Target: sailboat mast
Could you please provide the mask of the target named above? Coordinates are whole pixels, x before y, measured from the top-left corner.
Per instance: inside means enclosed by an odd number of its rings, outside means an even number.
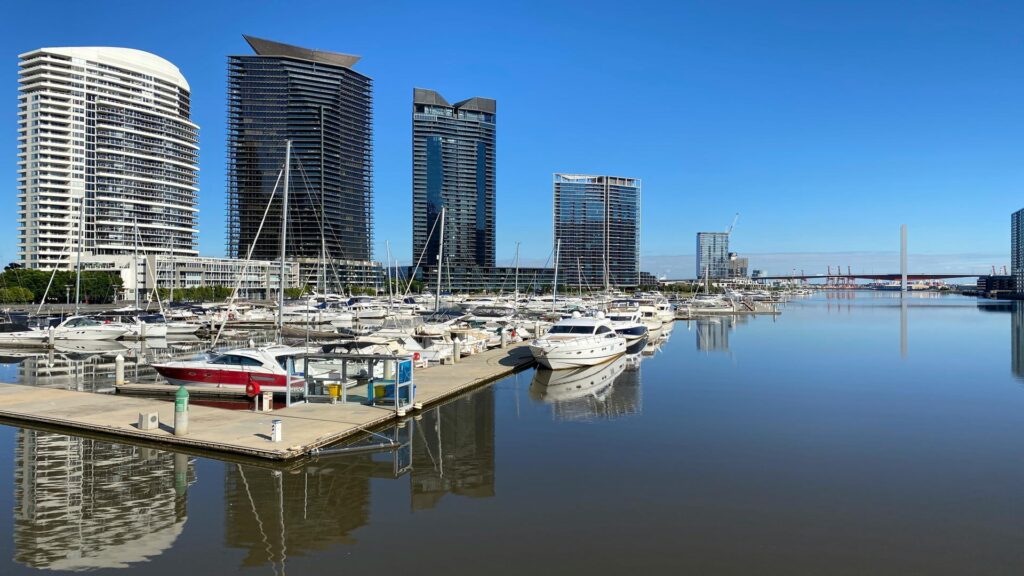
[[[438,258],[437,264],[438,268],[437,277],[437,293],[435,297],[435,314],[439,309],[440,305],[442,274],[442,268],[444,263],[443,258],[443,248],[444,230],[446,207],[442,205],[441,215]]]
[[[139,234],[137,218],[133,217],[133,226],[134,232],[133,236],[134,240],[134,251],[133,266],[135,290],[135,308],[139,310],[140,302],[138,272],[139,244],[138,246]]]
[[[285,292],[286,260],[285,262],[288,209],[289,187],[289,180],[291,149],[292,142],[287,139],[286,144],[285,163],[283,183],[283,196],[281,218],[280,249],[279,289],[278,300],[278,313],[277,324],[280,339],[283,334],[283,312]]]
[[[559,259],[561,238],[556,241],[553,287],[552,310],[553,312],[555,310],[557,297],[557,287],[558,277]]]
[[[81,259],[83,247],[84,223],[85,197],[83,196],[80,203],[80,207],[78,233],[78,247],[76,261],[75,307],[75,314],[77,315],[80,309],[81,279]]]
[[[327,268],[325,231],[326,227],[325,214],[324,165],[324,107],[321,105],[319,114],[320,126],[320,204],[321,246],[321,254],[320,261],[322,281],[321,294],[327,295]]]
[[[515,270],[514,291],[514,295],[516,304],[518,304],[519,295],[518,290],[519,259],[520,242],[516,241],[515,262]]]

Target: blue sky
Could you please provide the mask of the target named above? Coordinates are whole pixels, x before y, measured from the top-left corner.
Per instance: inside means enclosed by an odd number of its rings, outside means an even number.
[[[374,78],[376,253],[383,259],[385,239],[403,262],[411,254],[411,95],[414,86],[437,89],[452,102],[477,95],[498,99],[498,263],[511,261],[516,241],[522,241],[523,259],[544,262],[551,245],[551,173],[607,173],[644,179],[642,256],[660,273],[693,255],[696,231],[725,229],[736,211],[742,213],[731,242],[736,251],[774,256],[762,266],[780,273],[807,263],[806,254],[840,252],[855,269],[878,265],[857,256],[895,250],[900,222],[909,224],[911,251],[952,263],[1007,262],[1010,212],[1024,206],[1024,116],[1024,2],[789,2],[785,1],[549,2],[80,2],[14,3],[4,7],[0,31],[7,113],[0,116],[5,141],[8,209],[0,212],[2,261],[16,258],[16,129],[17,53],[45,46],[102,45],[131,47],[153,52],[177,64],[193,87],[193,120],[201,126],[200,251],[208,255],[224,254],[225,56],[248,51],[242,33],[309,47],[362,55],[357,69]]]

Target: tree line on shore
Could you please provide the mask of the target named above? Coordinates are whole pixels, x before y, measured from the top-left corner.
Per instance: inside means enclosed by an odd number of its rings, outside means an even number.
[[[55,271],[27,269],[9,264],[0,275],[0,303],[6,304],[37,303],[41,302],[45,294],[47,303],[73,302],[75,294],[76,273],[72,271]],[[121,293],[122,281],[119,273],[104,271],[82,271],[80,289],[82,303],[110,303],[115,301]]]

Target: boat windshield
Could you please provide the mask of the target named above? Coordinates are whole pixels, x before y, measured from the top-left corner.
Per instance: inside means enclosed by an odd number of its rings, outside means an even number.
[[[587,326],[555,325],[549,330],[549,334],[586,334],[588,335],[593,333],[593,327]]]
[[[98,326],[102,324],[97,321],[90,318],[81,317],[71,319],[66,322],[65,327],[70,328],[90,326]]]
[[[262,366],[262,363],[256,359],[244,356],[233,354],[224,354],[210,360],[210,364],[230,365],[253,366]]]

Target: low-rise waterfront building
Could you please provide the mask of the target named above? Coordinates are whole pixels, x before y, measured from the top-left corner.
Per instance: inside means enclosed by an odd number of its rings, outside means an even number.
[[[122,300],[134,300],[138,290],[139,299],[145,301],[156,287],[177,290],[204,286],[234,288],[238,285],[238,299],[271,299],[277,296],[280,285],[280,262],[260,260],[247,261],[227,258],[199,257],[177,258],[159,254],[141,256],[137,259],[133,256],[91,256],[82,258],[82,266],[84,270],[112,271],[120,274],[122,281]],[[298,262],[287,261],[284,289],[301,286]]]

